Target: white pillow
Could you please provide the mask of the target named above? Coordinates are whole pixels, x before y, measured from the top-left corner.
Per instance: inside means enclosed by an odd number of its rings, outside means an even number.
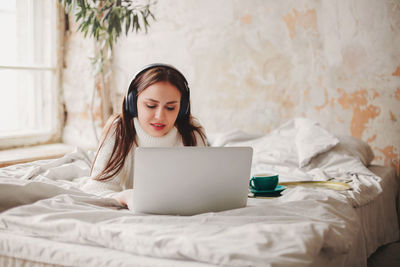
[[[207,140],[210,146],[226,146],[230,143],[234,143],[247,141],[259,138],[265,136],[261,134],[253,134],[242,131],[238,129],[235,129],[227,132],[215,133],[207,133]]]
[[[349,136],[340,135],[336,137],[340,138],[339,139],[339,145],[334,149],[337,151],[344,154],[352,156],[357,158],[366,166],[370,165],[370,164],[373,160],[375,156],[372,149],[369,144],[362,140],[355,137]]]
[[[339,139],[321,127],[317,122],[304,118],[299,118],[295,119],[296,133],[295,141],[298,157],[298,164],[300,168],[304,167],[309,164],[312,159],[316,156],[331,149],[339,143]]]

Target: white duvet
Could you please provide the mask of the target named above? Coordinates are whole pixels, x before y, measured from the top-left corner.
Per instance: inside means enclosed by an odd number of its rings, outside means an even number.
[[[115,200],[96,197],[80,190],[89,175],[91,155],[79,149],[59,159],[22,164],[0,169],[0,232],[44,238],[57,241],[107,248],[137,255],[161,258],[167,260],[182,260],[229,266],[308,266],[323,254],[329,257],[342,256],[349,252],[358,234],[360,223],[353,207],[365,205],[381,192],[380,179],[364,167],[363,161],[369,160],[366,154],[343,145],[346,140],[328,133],[316,123],[305,119],[297,119],[289,122],[267,135],[256,137],[240,132],[214,135],[210,140],[214,146],[250,145],[254,148],[253,172],[278,172],[282,180],[339,180],[348,182],[355,190],[342,192],[318,188],[295,187],[285,190],[282,197],[271,199],[250,199],[246,208],[186,217],[180,216],[159,216],[138,214],[122,208]],[[0,254],[7,254],[7,242],[0,239]],[[366,259],[355,259],[354,265],[361,264]],[[74,265],[66,257],[65,265]]]

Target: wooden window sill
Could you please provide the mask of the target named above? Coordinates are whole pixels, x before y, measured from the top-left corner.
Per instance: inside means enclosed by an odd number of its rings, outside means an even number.
[[[49,159],[58,158],[63,156],[67,153],[73,151],[74,147],[72,146],[60,143],[50,144],[19,148],[3,150],[0,150],[0,168],[16,164],[31,162],[37,160]]]

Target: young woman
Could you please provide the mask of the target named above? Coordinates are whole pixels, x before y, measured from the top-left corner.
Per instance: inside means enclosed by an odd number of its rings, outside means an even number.
[[[206,139],[202,127],[195,123],[190,111],[190,93],[187,81],[181,72],[172,66],[164,64],[153,64],[145,67],[136,74],[130,85],[126,96],[123,101],[122,112],[110,118],[104,128],[101,141],[91,169],[91,180],[83,187],[85,191],[105,197],[112,197],[116,199],[122,204],[129,207],[132,198],[133,176],[134,148],[139,146],[146,147],[202,146],[206,146]]]

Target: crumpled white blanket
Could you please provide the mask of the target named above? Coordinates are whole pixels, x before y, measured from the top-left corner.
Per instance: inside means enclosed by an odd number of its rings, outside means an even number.
[[[177,216],[159,216],[138,214],[125,209],[113,199],[103,198],[88,194],[79,189],[88,179],[92,155],[78,149],[60,159],[41,161],[7,167],[0,170],[0,231],[14,234],[45,238],[62,242],[76,243],[123,251],[133,254],[168,259],[196,261],[211,264],[233,266],[310,266],[322,252],[329,257],[345,255],[353,245],[360,227],[360,223],[353,207],[356,204],[365,204],[375,196],[364,197],[365,192],[372,194],[379,194],[379,179],[357,163],[355,158],[336,152],[338,139],[334,136],[330,136],[330,148],[320,144],[311,151],[304,151],[299,161],[297,150],[309,139],[293,137],[302,126],[292,121],[268,135],[259,138],[245,134],[232,142],[219,145],[251,145],[254,149],[253,172],[270,171],[279,172],[283,180],[294,180],[316,178],[318,168],[328,177],[352,179],[351,185],[356,189],[351,193],[341,193],[327,189],[298,187],[285,190],[280,198],[270,199],[249,199],[248,206],[244,208],[215,213],[207,213],[189,217]],[[305,120],[306,127],[317,129],[318,125]],[[298,146],[292,140],[298,140]],[[305,165],[299,169],[299,163]],[[361,259],[354,259],[358,264]],[[222,134],[218,140],[223,141]]]
[[[140,255],[169,259],[190,260],[226,266],[297,266],[309,266],[322,250],[333,255],[342,255],[349,251],[358,232],[359,223],[354,211],[346,201],[333,192],[315,192],[311,194],[303,188],[298,188],[278,199],[272,200],[249,199],[249,207],[216,213],[207,213],[195,216],[160,216],[135,214],[127,210],[121,210],[116,207],[116,203],[108,199],[101,199],[91,196],[85,196],[72,193],[59,195],[30,204],[7,210],[0,215],[0,230],[16,234],[46,238],[57,241],[83,244],[108,248]]]
[[[345,137],[333,135],[322,128],[317,122],[303,118],[296,118],[282,125],[268,134],[257,137],[241,131],[233,131],[211,135],[210,142],[211,146],[251,146],[253,150],[252,174],[259,173],[270,173],[279,174],[280,181],[326,181],[330,180],[348,182],[354,190],[341,192],[352,202],[354,207],[364,206],[377,197],[382,191],[380,184],[381,178],[372,173],[366,166],[373,158],[373,152],[353,151],[360,148],[352,145]]]

